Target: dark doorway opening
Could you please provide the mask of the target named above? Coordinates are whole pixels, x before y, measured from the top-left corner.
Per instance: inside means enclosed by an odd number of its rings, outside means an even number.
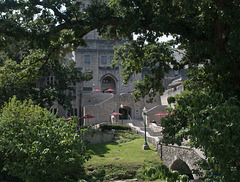
[[[130,117],[129,116],[131,117],[131,108],[126,106],[123,106],[123,108],[119,108],[119,113],[123,114],[119,116],[119,119],[122,119],[126,120]]]

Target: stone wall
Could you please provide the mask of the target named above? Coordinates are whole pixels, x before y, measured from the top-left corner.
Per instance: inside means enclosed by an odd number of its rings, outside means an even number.
[[[168,103],[167,98],[171,96],[175,96],[176,94],[180,94],[183,90],[184,92],[184,86],[182,85],[177,86],[176,88],[172,88],[165,91],[163,95],[161,97],[162,105],[166,105],[167,107]]]
[[[181,160],[186,163],[191,170],[196,169],[198,169],[198,167],[195,163],[203,158],[193,149],[188,147],[171,145],[168,146],[159,144],[161,145],[158,145],[158,152],[159,156],[166,166],[167,166],[170,170],[175,161],[180,160]],[[193,174],[194,179],[198,179],[198,176],[194,175]]]
[[[165,110],[166,106],[164,105],[159,105],[147,111],[146,115],[147,117],[147,121],[148,125],[152,122],[154,121],[158,124],[156,125],[160,125],[161,121],[161,118],[165,116],[154,116],[155,114],[162,113],[166,113],[166,108]]]
[[[82,95],[84,96],[82,105],[84,106],[83,111],[83,115],[89,114],[95,117],[90,120],[90,124],[95,124],[105,122],[110,122],[110,114],[114,112],[122,112],[120,107],[121,103],[123,105],[123,109],[128,109],[130,113],[130,118],[134,120],[135,119],[142,120],[143,118],[143,109],[145,106],[147,111],[146,116],[148,126],[153,120],[160,122],[160,116],[154,116],[154,114],[161,112],[165,113],[166,112],[165,108],[166,107],[161,105],[161,101],[159,96],[155,97],[152,103],[145,103],[145,100],[141,100],[137,102],[135,102],[134,103],[133,96],[127,93],[116,94],[114,93],[89,93]],[[116,116],[117,121],[118,120],[119,116]]]
[[[92,135],[91,133],[86,134],[83,136],[83,140],[87,140],[88,141],[92,144],[96,144],[110,142],[114,140],[114,133],[112,132],[98,132],[100,133],[96,133]]]

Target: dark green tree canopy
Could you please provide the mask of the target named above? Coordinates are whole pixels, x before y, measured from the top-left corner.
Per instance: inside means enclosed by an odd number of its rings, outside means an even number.
[[[90,6],[83,8],[81,1],[71,0],[57,0],[53,1],[47,0],[14,0],[8,1],[0,0],[0,50],[13,46],[15,42],[26,42],[26,49],[20,50],[27,53],[21,61],[20,66],[11,66],[24,76],[33,74],[37,74],[49,60],[57,60],[65,56],[65,54],[79,46],[84,46],[86,42],[81,38],[93,29],[98,29],[101,35],[110,38],[118,39],[128,37],[131,41],[133,34],[139,35],[136,41],[130,42],[116,50],[115,61],[119,61],[124,68],[123,74],[126,82],[134,74],[144,72],[144,79],[136,83],[137,88],[134,92],[136,99],[143,97],[151,91],[152,96],[157,92],[162,93],[161,80],[172,64],[174,69],[179,69],[186,65],[191,71],[189,76],[191,79],[185,84],[186,92],[176,98],[176,106],[172,116],[163,121],[164,129],[164,135],[166,143],[180,143],[183,138],[190,139],[192,146],[203,148],[208,159],[208,168],[212,176],[224,176],[223,181],[238,181],[240,172],[238,139],[240,131],[239,115],[233,113],[239,112],[240,86],[240,50],[238,46],[240,39],[239,35],[240,31],[240,1],[232,0],[134,0],[110,0],[109,5],[97,0],[93,1]],[[226,141],[221,135],[234,138],[225,149],[234,151],[238,156],[234,158],[232,153],[228,157],[222,153],[216,156],[216,152],[224,147]],[[171,53],[174,46],[185,51],[184,57],[179,63],[175,60]],[[160,36],[169,35],[173,36],[174,40],[164,43],[158,42]],[[204,137],[199,135],[198,129],[202,129]],[[216,137],[217,142],[208,139]],[[227,127],[227,129],[223,128],[223,122]],[[216,122],[212,124],[211,118]],[[167,124],[169,121],[171,126]]]
[[[161,80],[171,62],[175,70],[187,65],[190,71],[189,76],[190,80],[185,83],[185,91],[174,99],[168,99],[174,101],[175,108],[168,111],[173,113],[173,115],[165,118],[162,122],[164,138],[163,142],[167,144],[181,144],[184,139],[189,141],[189,145],[203,150],[208,162],[203,166],[207,173],[209,180],[234,181],[238,181],[240,175],[240,171],[239,144],[238,146],[240,127],[240,118],[239,114],[240,108],[239,102],[240,96],[240,62],[239,58],[240,52],[238,48],[240,25],[239,18],[240,2],[232,0],[203,0],[199,1],[179,0],[161,1],[163,0],[144,1],[132,0],[134,1],[120,0],[110,1],[116,16],[121,17],[120,23],[109,27],[109,30],[105,32],[107,36],[112,37],[116,36],[121,37],[129,36],[133,33],[139,35],[136,41],[131,42],[116,51],[115,60],[120,62],[124,67],[123,74],[126,82],[132,74],[139,73],[148,69],[143,80],[136,83],[137,89],[134,91],[136,99],[148,94],[150,90],[161,94]],[[166,50],[170,52],[174,46],[184,50],[184,58],[179,62],[175,61]],[[161,43],[157,42],[160,36],[165,34],[173,36],[174,40],[167,43]],[[155,55],[158,55],[158,60],[155,59]]]
[[[73,63],[67,65],[61,63],[67,53],[71,51],[78,46],[85,46],[84,40],[80,38],[85,35],[92,29],[87,20],[81,23],[86,18],[82,10],[82,3],[75,1],[24,1],[0,1],[0,49],[1,79],[0,86],[1,98],[0,105],[14,95],[18,95],[18,99],[32,98],[43,106],[47,103],[49,107],[55,99],[62,105],[69,110],[71,98],[65,96],[64,91],[70,89],[67,83],[74,82],[79,82],[91,79],[90,73],[85,75],[75,68]],[[55,87],[36,88],[36,83],[42,76],[55,75],[58,81]],[[78,16],[81,21],[76,20]]]
[[[239,83],[240,79],[239,75],[240,65],[238,57],[239,53],[238,45],[239,35],[239,16],[237,12],[239,9],[239,2],[233,1],[210,0],[202,1],[176,0],[168,1],[157,0],[151,1],[137,1],[117,0],[111,1],[111,5],[115,10],[115,15],[121,18],[121,22],[116,26],[111,26],[107,34],[111,37],[115,36],[124,37],[133,33],[140,35],[138,39],[140,40],[133,43],[133,48],[137,45],[142,48],[138,50],[143,53],[138,56],[150,55],[150,51],[142,47],[147,47],[152,44],[156,45],[156,42],[161,35],[171,35],[176,39],[168,43],[169,46],[178,46],[178,48],[185,50],[185,56],[176,68],[180,68],[186,64],[190,68],[195,67],[201,64],[206,68],[206,72],[211,72],[214,81],[215,89],[222,90],[225,84],[225,94],[232,95],[239,95]],[[124,65],[125,60],[121,58],[122,51],[115,58],[120,60]],[[145,40],[149,44],[142,45]],[[155,48],[150,50],[156,52]],[[129,73],[125,72],[124,75]],[[160,49],[158,52],[162,52]]]

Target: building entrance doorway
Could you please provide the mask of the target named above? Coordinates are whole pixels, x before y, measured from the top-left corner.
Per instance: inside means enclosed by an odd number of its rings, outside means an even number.
[[[125,120],[129,119],[130,116],[131,118],[131,108],[127,106],[123,106],[123,108],[119,108],[119,113],[123,114],[124,115],[120,115],[119,118],[120,119],[124,119]]]

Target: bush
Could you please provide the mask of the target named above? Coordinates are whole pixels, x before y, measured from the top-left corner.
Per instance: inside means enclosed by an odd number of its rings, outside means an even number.
[[[44,181],[48,182],[61,181],[76,181],[80,177],[81,167],[85,161],[89,159],[89,156],[87,155],[85,146],[80,137],[80,131],[75,131],[73,128],[77,125],[72,121],[67,122],[61,119],[57,119],[55,115],[51,113],[47,110],[33,104],[32,100],[21,102],[14,97],[3,108],[0,117],[0,156],[2,156],[3,164],[3,170],[8,172],[11,175],[19,178],[24,181],[29,181],[40,182]]]
[[[136,173],[136,167],[120,165],[113,165],[109,164],[109,165],[100,166],[96,167],[95,166],[91,168],[92,169],[88,172],[88,176],[87,181],[95,181],[99,180],[100,181],[113,179],[117,180],[118,179],[130,179],[134,178],[134,177]]]
[[[114,124],[102,124],[104,125],[100,125],[101,130],[104,131],[110,131],[114,129],[115,130],[131,130],[130,126],[126,125]]]
[[[178,171],[174,171],[170,170],[162,163],[155,164],[147,162],[137,171],[137,173],[136,177],[147,180],[157,180],[157,179],[161,180],[165,180],[168,182],[175,182],[177,181],[188,182],[189,180],[188,176],[184,175],[181,175]]]

